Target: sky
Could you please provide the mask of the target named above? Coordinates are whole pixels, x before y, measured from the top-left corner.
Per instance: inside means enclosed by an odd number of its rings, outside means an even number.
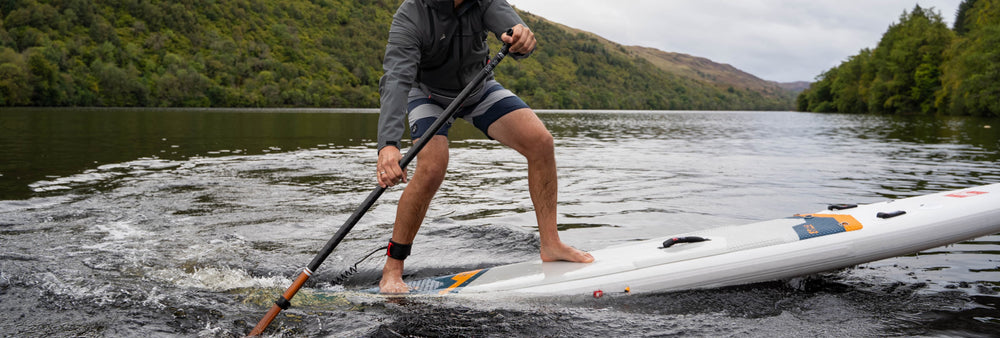
[[[961,0],[612,0],[507,0],[515,7],[558,23],[591,32],[622,45],[638,45],[697,56],[728,64],[766,80],[782,82],[813,81],[817,75],[839,64],[864,48],[874,48],[890,25],[897,22],[904,11],[910,11],[917,5],[939,11],[950,28]],[[544,36],[537,36],[540,48],[544,48]]]

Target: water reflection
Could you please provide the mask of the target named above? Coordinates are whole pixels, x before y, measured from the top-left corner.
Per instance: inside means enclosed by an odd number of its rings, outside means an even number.
[[[357,146],[371,142],[377,121],[371,110],[284,110],[276,109],[258,110],[238,109],[126,109],[51,108],[5,108],[0,114],[0,176],[0,199],[19,199],[29,196],[26,185],[49,176],[69,175],[108,164],[116,164],[140,158],[169,159],[184,159],[197,156],[252,155],[301,149]]]

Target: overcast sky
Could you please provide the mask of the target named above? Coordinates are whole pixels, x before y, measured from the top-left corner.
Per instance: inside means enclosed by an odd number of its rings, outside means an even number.
[[[890,24],[898,22],[901,14],[918,4],[925,8],[934,7],[951,27],[959,0],[654,0],[507,0],[515,7],[571,27],[589,31],[622,45],[638,45],[703,57],[722,63],[726,63],[764,79],[781,82],[812,81],[817,75],[856,54],[863,48],[874,48]],[[539,36],[540,44],[544,44],[544,36]]]

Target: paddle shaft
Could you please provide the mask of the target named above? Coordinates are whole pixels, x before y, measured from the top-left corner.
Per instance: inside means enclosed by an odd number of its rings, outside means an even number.
[[[248,336],[255,336],[261,334],[281,311],[287,307],[290,300],[346,236],[349,231],[355,226],[360,219],[373,205],[386,189],[378,185],[368,196],[325,245],[287,290],[281,296],[251,332]],[[449,105],[441,116],[439,116],[424,135],[426,136],[417,141],[398,163],[404,170],[408,165],[425,146],[434,135],[450,120],[456,115],[463,102],[472,92],[475,86],[483,81],[509,52],[510,45],[505,43],[501,49],[496,55],[460,93]],[[509,29],[507,35],[512,34]]]

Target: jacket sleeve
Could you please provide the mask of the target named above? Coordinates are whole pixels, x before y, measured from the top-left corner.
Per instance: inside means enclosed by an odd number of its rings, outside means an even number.
[[[388,144],[393,144],[399,147],[399,142],[403,135],[406,127],[405,121],[408,92],[412,86],[417,73],[421,55],[420,50],[420,42],[417,28],[420,20],[418,16],[420,12],[419,5],[412,1],[408,1],[401,6],[394,16],[390,29],[383,64],[384,73],[379,82],[380,102],[380,113],[378,125],[378,151]]]
[[[527,26],[513,8],[509,4],[506,0],[493,0],[487,1],[484,13],[484,21],[488,30],[494,33],[498,41],[501,35],[509,29],[519,24]],[[518,60],[526,57],[534,52],[533,50],[527,54],[511,53],[511,56]]]

